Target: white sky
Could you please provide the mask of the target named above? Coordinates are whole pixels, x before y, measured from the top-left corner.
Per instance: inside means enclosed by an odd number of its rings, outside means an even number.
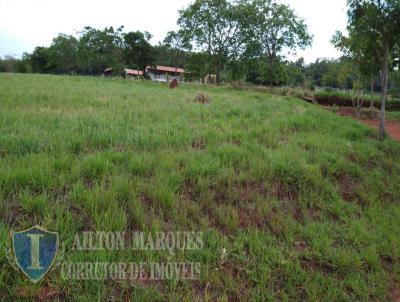
[[[177,29],[178,10],[182,9],[193,1],[190,0],[59,0],[0,0],[0,56],[9,55],[19,56],[25,51],[32,52],[35,46],[50,46],[53,37],[60,33],[72,34],[86,26],[91,26],[97,28],[103,28],[110,25],[116,28],[121,25],[125,25],[125,31],[138,30],[146,30],[153,34],[152,44],[155,44],[163,39],[168,31]],[[329,42],[336,29],[344,30],[346,25],[346,0],[281,0],[294,8],[298,15],[304,18],[309,28],[309,32],[314,36],[314,42],[312,48],[298,52],[297,57],[303,56],[308,63],[319,57],[338,57],[339,53],[333,48]]]

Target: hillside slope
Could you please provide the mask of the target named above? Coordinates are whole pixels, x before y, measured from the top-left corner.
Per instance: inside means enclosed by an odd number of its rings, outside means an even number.
[[[42,287],[56,289],[54,295],[62,301],[127,300],[153,301],[176,300],[240,301],[283,300],[394,300],[400,289],[400,143],[387,139],[380,143],[374,130],[348,118],[341,117],[296,99],[246,91],[235,91],[225,87],[183,86],[171,91],[161,84],[98,78],[0,74],[0,264],[0,300],[18,300],[27,293],[19,289],[29,288],[33,297],[40,297]],[[26,229],[36,224],[57,231],[65,248],[64,259],[71,261],[161,261],[171,257],[167,252],[135,252],[129,251],[77,252],[70,249],[76,233],[93,230],[108,231],[177,231],[200,230],[205,236],[202,250],[172,255],[173,260],[201,262],[201,278],[196,281],[138,281],[128,284],[122,280],[92,281],[61,280],[59,270],[53,270],[40,285],[31,285],[21,273],[16,273],[6,258],[9,231]],[[212,98],[209,105],[192,103],[198,92],[206,92]]]

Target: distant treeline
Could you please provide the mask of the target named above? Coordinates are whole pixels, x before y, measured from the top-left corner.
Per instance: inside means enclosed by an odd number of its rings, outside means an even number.
[[[0,72],[37,73],[66,74],[93,75],[101,75],[106,68],[113,68],[115,75],[123,74],[124,68],[143,70],[149,65],[158,65],[183,67],[187,71],[186,80],[202,80],[208,73],[217,74],[217,67],[214,63],[218,56],[189,46],[184,47],[177,45],[178,34],[174,32],[169,32],[163,42],[154,45],[150,45],[151,34],[147,32],[124,32],[122,26],[117,29],[110,27],[102,29],[97,29],[90,27],[85,27],[77,36],[61,34],[54,38],[50,47],[36,47],[32,53],[24,53],[21,58],[7,56],[0,60]],[[273,74],[273,85],[293,85],[298,86],[313,85],[314,81],[310,77],[310,73],[302,58],[296,62],[290,62],[281,57],[277,58],[274,63],[273,71],[269,69],[263,55],[253,55],[227,61],[218,70],[220,82],[235,81],[241,81],[256,84],[269,84],[270,80],[266,73]],[[321,80],[316,73],[316,84],[320,86]]]
[[[277,0],[243,0],[239,1],[219,0],[196,0],[180,12],[177,22],[180,29],[176,32],[169,32],[163,41],[155,46],[150,44],[151,35],[147,32],[124,32],[123,26],[117,29],[110,27],[102,29],[86,27],[75,36],[62,34],[54,38],[50,47],[38,47],[31,53],[26,53],[18,60],[7,58],[1,62],[1,70],[8,71],[42,73],[100,75],[107,68],[112,67],[116,74],[122,72],[125,67],[144,71],[147,65],[162,65],[184,67],[188,73],[187,80],[204,78],[208,74],[215,74],[217,82],[230,81],[245,81],[257,84],[279,85],[298,84],[304,85],[304,79],[300,79],[302,61],[295,63],[286,62],[283,55],[284,51],[303,49],[312,44],[312,38],[303,19],[298,16],[293,9]]]
[[[151,33],[137,31],[125,32],[123,26],[116,29],[109,27],[102,29],[86,27],[75,35],[58,34],[49,47],[36,47],[32,53],[24,53],[21,58],[6,57],[0,60],[0,72],[43,73],[93,75],[101,75],[106,68],[112,68],[115,75],[123,75],[124,67],[145,71],[147,65],[162,65],[174,67],[183,67],[187,71],[186,80],[201,80],[208,74],[215,74],[218,82],[238,82],[272,86],[296,86],[313,90],[316,85],[342,89],[351,89],[362,80],[362,86],[370,90],[379,91],[381,84],[379,71],[368,72],[368,76],[360,78],[359,63],[347,50],[346,56],[336,60],[320,59],[307,66],[302,58],[294,62],[287,60],[285,53],[310,46],[312,42],[312,38],[303,19],[298,16],[293,9],[277,0],[243,0],[234,2],[226,0],[195,0],[192,4],[179,12],[178,31],[168,33],[163,41],[155,45],[150,45]],[[392,94],[399,94],[398,89],[400,80],[399,69],[390,68],[389,85]],[[373,66],[372,62],[362,66]]]
[[[323,59],[318,59],[313,63],[306,65],[302,58],[294,62],[283,60],[279,61],[279,82],[274,86],[284,86],[301,87],[313,90],[317,87],[327,87],[350,90],[353,82],[352,76],[346,72],[350,63],[346,58],[335,59],[337,60]],[[14,58],[10,56],[0,59],[0,72],[33,73],[71,74],[90,75],[101,75],[105,68],[112,66],[116,72],[114,74],[118,75],[123,74],[123,68],[126,67],[136,68],[136,66],[128,64],[123,61],[114,65],[105,59],[101,62],[101,56],[95,56],[91,61],[91,67],[86,69],[82,67],[87,65],[79,66],[78,61],[72,60],[68,60],[58,52],[59,58],[64,57],[56,64],[49,64],[49,62],[54,62],[54,59],[49,60],[49,54],[55,50],[51,47],[47,48],[43,47],[37,47],[32,54],[25,53],[21,59]],[[191,73],[186,76],[186,80],[201,80],[208,72],[204,62],[207,53],[183,52],[178,66],[184,68]],[[263,61],[260,59],[254,59],[246,66],[242,66],[243,77],[241,81],[252,84],[259,85],[264,85],[268,84],[263,76]],[[151,64],[158,65],[175,66],[173,50],[162,44],[155,46],[150,46],[151,54]],[[393,71],[390,78],[391,86],[391,93],[396,96],[400,96],[400,92],[398,88],[400,84],[400,72]],[[222,81],[228,82],[237,81],[237,77],[232,76],[238,66],[229,65],[222,72]],[[381,89],[379,78],[375,80],[374,89],[377,93]],[[74,37],[61,35],[54,40],[63,39],[75,39]],[[94,58],[97,58],[98,65],[94,65]],[[71,58],[79,58],[77,54]]]

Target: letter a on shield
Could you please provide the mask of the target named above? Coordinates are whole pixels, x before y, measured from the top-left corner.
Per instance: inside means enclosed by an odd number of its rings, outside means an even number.
[[[12,244],[16,263],[20,270],[34,283],[38,282],[48,273],[55,261],[58,253],[59,243],[59,238],[58,233],[48,231],[38,226],[35,226],[31,228],[23,231],[16,232],[12,232]]]

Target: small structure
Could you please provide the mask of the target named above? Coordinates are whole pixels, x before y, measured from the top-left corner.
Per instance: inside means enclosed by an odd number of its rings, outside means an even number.
[[[113,70],[112,68],[108,68],[103,71],[103,76],[107,77],[111,77],[113,74]]]
[[[143,71],[130,69],[125,69],[125,75],[126,79],[135,79],[133,78],[141,79],[139,78],[143,77]]]
[[[171,78],[172,79],[175,78],[178,82],[183,80],[185,72],[186,71],[182,68],[175,67],[161,66],[151,67],[153,66],[147,66],[146,68],[146,72],[150,79],[154,81],[165,82],[169,82]]]

